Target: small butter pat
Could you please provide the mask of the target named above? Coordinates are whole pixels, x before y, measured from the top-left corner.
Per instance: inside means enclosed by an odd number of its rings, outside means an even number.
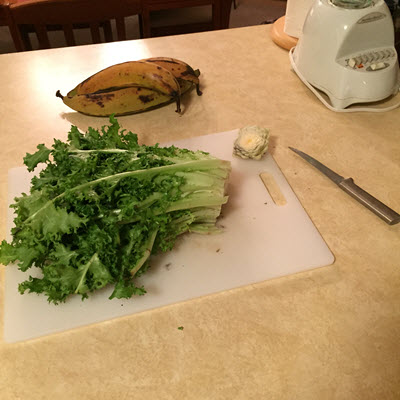
[[[269,136],[269,130],[265,128],[261,128],[257,126],[249,126],[243,128],[239,130],[238,136],[235,141],[234,144],[233,154],[242,158],[247,159],[251,159],[260,160],[263,155],[264,155],[268,148]]]

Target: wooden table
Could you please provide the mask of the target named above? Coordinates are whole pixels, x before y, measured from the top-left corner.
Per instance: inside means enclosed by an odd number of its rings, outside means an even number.
[[[17,344],[0,343],[0,397],[4,399],[186,399],[349,400],[396,400],[400,398],[400,225],[388,226],[290,151],[287,146],[293,146],[317,157],[339,173],[355,178],[357,183],[396,210],[400,210],[400,112],[337,114],[326,109],[300,81],[289,66],[288,52],[271,42],[268,25],[170,37],[4,55],[0,56],[1,78],[0,184],[1,236],[6,235],[7,170],[20,165],[26,152],[33,152],[38,143],[52,144],[54,137],[64,141],[72,123],[84,130],[89,126],[100,127],[106,121],[71,112],[55,95],[57,89],[65,92],[97,70],[118,62],[158,55],[180,58],[200,69],[204,95],[186,101],[182,117],[175,114],[173,105],[143,114],[121,117],[119,122],[126,128],[139,133],[140,142],[149,144],[229,130],[251,124],[267,127],[271,133],[270,151],[336,258],[332,266],[217,294],[146,312]],[[0,302],[3,298],[4,273],[1,269]]]
[[[4,26],[8,25],[6,17],[2,9],[3,5],[9,3],[7,4],[19,3],[24,1],[26,0],[0,0],[0,26]]]
[[[229,26],[230,15],[232,4],[232,0],[142,0],[142,6],[141,21],[143,38],[147,38],[155,36],[165,36],[174,34],[191,33],[212,30],[227,29]],[[151,13],[157,11],[184,9],[202,7],[211,7],[211,20],[201,21],[193,23],[184,23],[169,25],[158,26],[156,27],[152,26]]]

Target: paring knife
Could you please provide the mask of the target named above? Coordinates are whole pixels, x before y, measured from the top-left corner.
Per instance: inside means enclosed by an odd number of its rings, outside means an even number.
[[[383,220],[390,225],[397,224],[400,220],[400,215],[364,190],[355,184],[352,178],[348,178],[346,179],[330,169],[312,157],[301,151],[291,147],[289,148],[319,170],[340,187],[340,188],[370,210]]]

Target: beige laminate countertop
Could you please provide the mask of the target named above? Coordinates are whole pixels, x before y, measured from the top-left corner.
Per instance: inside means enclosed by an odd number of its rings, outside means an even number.
[[[326,109],[300,81],[290,68],[287,51],[276,46],[270,39],[268,25],[120,43],[51,50],[0,56],[0,122],[1,239],[6,233],[7,170],[22,165],[22,157],[41,143],[51,144],[54,138],[65,139],[71,123],[84,130],[89,126],[99,127],[107,121],[70,112],[54,95],[57,89],[65,92],[99,69],[118,62],[155,55],[181,58],[202,71],[203,97],[190,96],[184,101],[185,114],[177,116],[173,105],[143,114],[118,118],[124,127],[138,133],[140,141],[147,144],[223,131],[254,124],[270,128],[272,137],[270,150],[312,220],[335,256],[332,266],[221,293],[122,318],[15,344],[0,343],[0,398],[5,400],[68,399],[277,399],[394,400],[400,397],[400,225],[388,226],[287,149],[291,145],[315,156],[342,175],[353,177],[359,185],[396,210],[400,211],[400,109],[385,113],[335,113]],[[4,300],[4,270],[1,266],[0,301]]]

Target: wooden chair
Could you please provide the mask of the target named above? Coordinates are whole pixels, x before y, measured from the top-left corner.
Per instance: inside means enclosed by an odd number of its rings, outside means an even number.
[[[84,28],[90,28],[92,43],[98,43],[102,42],[100,27],[103,31],[105,42],[110,42],[114,40],[111,21],[115,20],[117,40],[126,40],[126,33],[125,18],[134,15],[139,15],[141,11],[141,0],[28,0],[20,3],[10,4],[5,9],[11,34],[17,51],[33,50],[29,37],[29,33],[36,33],[40,49],[46,49],[51,47],[48,31],[61,30],[64,34],[66,45],[71,46],[76,46],[74,30]]]
[[[232,0],[142,0],[142,12],[141,17],[143,38],[158,36],[162,36],[203,31],[225,29],[229,28],[229,22],[232,3]],[[212,16],[211,21],[199,22],[200,23],[170,25],[154,27],[151,22],[151,13],[154,11],[198,7],[201,6],[211,6],[212,12]]]

